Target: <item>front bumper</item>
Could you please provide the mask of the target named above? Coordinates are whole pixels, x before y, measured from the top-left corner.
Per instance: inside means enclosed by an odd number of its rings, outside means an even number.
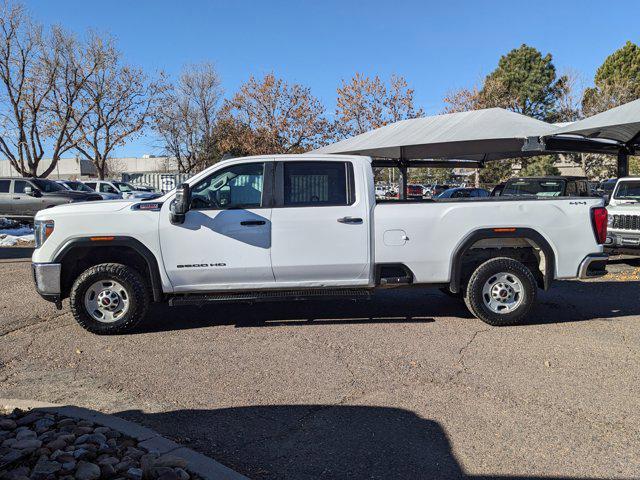
[[[607,274],[606,266],[609,256],[605,253],[599,253],[587,255],[581,263],[578,272],[578,278],[583,279],[599,277]]]
[[[53,302],[57,304],[60,303],[61,291],[61,264],[57,263],[32,263],[32,270],[36,289],[40,296],[46,300]]]
[[[605,247],[614,248],[636,248],[640,249],[640,231],[623,231],[619,232],[613,231],[609,231],[606,238]]]

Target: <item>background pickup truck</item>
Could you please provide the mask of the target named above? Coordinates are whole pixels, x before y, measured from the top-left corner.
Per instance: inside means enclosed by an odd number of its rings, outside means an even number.
[[[625,177],[618,180],[612,192],[607,209],[609,213],[608,220],[608,233],[605,246],[619,251],[630,250],[630,253],[636,254],[640,248],[640,177]]]
[[[376,202],[371,160],[365,156],[303,155],[238,158],[221,162],[198,174],[172,192],[154,201],[110,201],[55,207],[36,216],[36,249],[32,258],[36,288],[43,297],[57,303],[68,296],[75,319],[88,330],[102,334],[127,331],[145,316],[149,301],[165,301],[172,305],[232,301],[247,302],[341,296],[366,299],[375,289],[433,285],[463,299],[472,313],[492,326],[519,323],[531,309],[539,287],[548,288],[553,280],[601,275],[605,272],[606,255],[602,253],[606,234],[607,215],[601,198],[501,198],[387,201]]]

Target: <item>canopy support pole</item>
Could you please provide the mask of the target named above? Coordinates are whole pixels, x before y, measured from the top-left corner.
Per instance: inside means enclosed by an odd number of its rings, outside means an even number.
[[[407,197],[408,171],[408,169],[405,156],[404,147],[400,147],[399,172],[399,199],[404,201]]]
[[[628,152],[624,149],[621,148],[618,152],[617,161],[617,174],[618,178],[625,177],[629,175],[629,171]]]

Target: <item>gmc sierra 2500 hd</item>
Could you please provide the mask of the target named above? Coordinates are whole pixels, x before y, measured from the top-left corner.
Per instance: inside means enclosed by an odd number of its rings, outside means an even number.
[[[38,213],[36,220],[36,247],[32,259],[37,292],[58,305],[68,296],[74,317],[86,329],[101,335],[129,330],[145,316],[150,301],[165,301],[172,305],[217,302],[248,302],[342,296],[356,299],[368,297],[376,288],[395,288],[431,284],[463,298],[473,315],[492,325],[509,325],[522,321],[534,304],[538,287],[548,288],[554,279],[584,278],[605,273],[606,258],[602,246],[606,237],[607,213],[600,198],[504,198],[376,201],[371,161],[367,156],[305,155],[247,157],[223,161],[197,174],[174,191],[152,201],[106,201],[57,207]]]

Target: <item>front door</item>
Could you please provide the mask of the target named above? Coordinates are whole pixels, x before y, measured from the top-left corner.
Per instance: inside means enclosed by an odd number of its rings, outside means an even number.
[[[274,282],[270,256],[271,246],[271,204],[273,169],[273,162],[252,162],[237,164],[217,170],[191,187],[191,205],[183,224],[175,225],[170,223],[169,206],[168,201],[162,208],[160,224],[160,239],[164,266],[176,292],[193,290],[210,291],[226,289],[252,289],[268,287]]]
[[[11,184],[11,180],[6,179],[2,180],[0,178],[0,215],[4,215],[9,216],[14,212],[13,205],[14,204],[13,195],[10,190]]]
[[[300,286],[314,287],[333,286],[362,286],[370,283],[370,215],[366,192],[361,186],[366,183],[364,171],[355,171],[351,161],[279,161],[276,172],[276,197],[272,215],[272,264],[277,285],[281,287]],[[355,182],[356,173],[361,181]]]
[[[44,202],[42,198],[34,196],[38,194],[35,186],[23,180],[14,180],[13,185],[13,194],[15,215],[25,215],[29,216],[34,215],[43,207]],[[25,187],[30,186],[35,193],[32,196],[25,194]]]

